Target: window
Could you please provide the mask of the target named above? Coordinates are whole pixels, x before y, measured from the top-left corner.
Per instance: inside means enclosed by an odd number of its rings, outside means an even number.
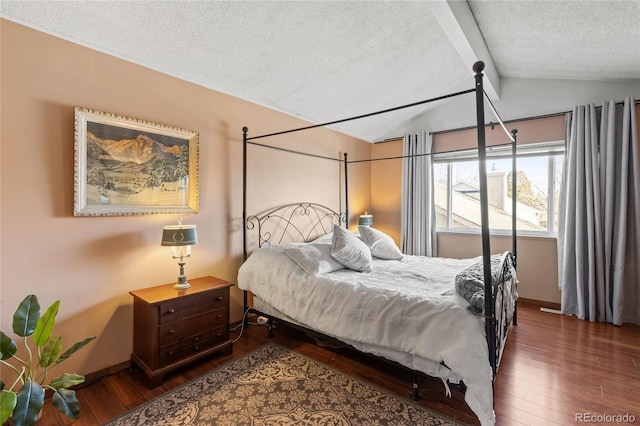
[[[558,201],[560,180],[564,158],[564,141],[533,143],[517,146],[517,189],[517,229],[520,234],[556,234],[558,224]],[[480,193],[477,148],[453,153],[442,153],[434,155],[434,189],[438,230],[468,231],[481,228]],[[512,163],[510,146],[487,147],[487,192],[489,204],[489,225],[492,232],[510,231],[512,227]]]

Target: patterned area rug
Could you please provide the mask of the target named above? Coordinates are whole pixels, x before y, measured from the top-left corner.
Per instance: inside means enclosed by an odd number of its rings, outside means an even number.
[[[177,388],[110,422],[107,426],[158,425],[250,425],[254,426],[271,425],[285,426],[292,425],[318,426],[375,425],[462,425],[455,421],[432,411],[408,399],[397,396],[283,347],[269,343],[253,351]]]

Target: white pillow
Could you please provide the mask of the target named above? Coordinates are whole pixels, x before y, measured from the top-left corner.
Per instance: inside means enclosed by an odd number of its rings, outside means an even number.
[[[373,256],[377,258],[391,260],[400,260],[403,258],[403,254],[396,245],[393,238],[381,231],[371,227],[363,226],[357,226],[362,239],[370,249]]]
[[[333,237],[331,249],[331,255],[339,262],[346,267],[350,269],[362,272],[370,272],[372,269],[372,261],[371,252],[369,248],[358,236],[347,229],[343,228],[336,224],[333,229]]]
[[[303,270],[310,275],[315,275],[327,273],[342,269],[345,267],[331,256],[331,244],[325,243],[311,243],[309,244],[303,244],[285,247],[282,251],[297,264]]]

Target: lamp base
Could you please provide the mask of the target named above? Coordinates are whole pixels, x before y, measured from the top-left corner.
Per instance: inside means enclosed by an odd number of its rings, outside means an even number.
[[[173,288],[179,290],[181,290],[186,289],[190,287],[190,283],[186,282],[188,283],[183,284],[179,284],[179,283],[174,284]]]
[[[181,289],[186,289],[190,287],[190,283],[187,281],[187,277],[184,275],[180,275],[176,284],[173,285],[174,289],[183,290]]]

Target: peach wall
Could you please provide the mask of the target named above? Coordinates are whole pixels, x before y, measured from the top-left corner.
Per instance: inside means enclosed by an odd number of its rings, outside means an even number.
[[[401,191],[402,159],[389,159],[371,162],[371,212],[374,216],[374,226],[393,237],[399,246],[401,241],[400,230],[401,214],[400,210],[401,202]],[[388,142],[375,144],[372,149],[372,158],[392,158],[402,155],[402,139]]]
[[[557,238],[549,237],[519,236],[517,240],[518,272],[519,285],[518,290],[520,297],[534,300],[559,304],[561,296],[558,288],[557,257]],[[467,258],[482,255],[481,239],[478,235],[438,233],[438,256],[454,258]],[[511,237],[491,237],[490,244],[492,253],[499,253],[512,249]]]
[[[536,119],[509,123],[504,124],[510,133],[513,129],[518,129],[517,140],[519,145],[532,143],[549,142],[564,140],[565,136],[565,119],[564,114]],[[475,128],[438,134],[433,136],[434,152],[443,152],[461,149],[477,148],[477,132]],[[511,142],[500,125],[495,125],[492,129],[489,125],[485,128],[486,146],[505,144]]]
[[[179,272],[166,247],[160,247],[161,227],[177,223],[178,215],[152,215],[104,217],[73,217],[74,142],[73,107],[77,105],[200,132],[200,214],[183,216],[183,222],[198,226],[199,241],[185,267],[188,276],[214,275],[234,282],[242,257],[242,126],[249,126],[251,136],[309,124],[298,119],[145,68],[0,19],[1,43],[1,152],[1,242],[0,323],[2,331],[10,331],[13,312],[25,295],[36,293],[44,310],[55,300],[62,300],[56,328],[65,348],[87,336],[96,334],[99,338],[65,362],[65,370],[86,374],[129,360],[132,346],[132,311],[131,290],[172,282]],[[338,185],[340,170],[336,163],[300,158],[289,161],[283,155],[250,146],[250,194],[254,196],[249,213],[298,197],[339,206]],[[335,158],[345,151],[363,157],[369,156],[370,144],[322,128],[306,135],[303,140],[289,136],[279,143]],[[367,166],[350,173],[354,205],[369,206],[370,171]],[[238,321],[242,313],[242,292],[233,290],[231,318]],[[319,181],[320,174],[329,176]]]

